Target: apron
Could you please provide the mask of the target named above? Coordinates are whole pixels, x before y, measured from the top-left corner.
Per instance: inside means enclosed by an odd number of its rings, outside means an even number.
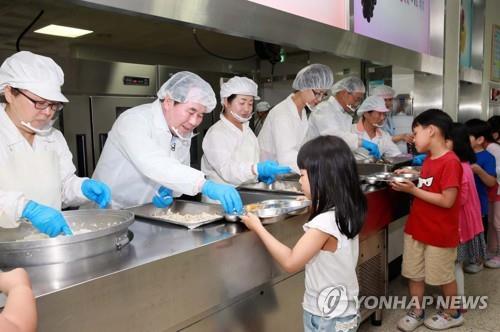
[[[59,161],[57,153],[53,151],[34,151],[13,151],[9,160],[4,164],[0,166],[0,189],[7,191],[11,191],[22,192],[28,200],[32,200],[38,203],[49,206],[57,210],[61,210],[61,185]],[[0,214],[0,219],[6,218],[5,214]],[[0,220],[1,225],[3,220]]]

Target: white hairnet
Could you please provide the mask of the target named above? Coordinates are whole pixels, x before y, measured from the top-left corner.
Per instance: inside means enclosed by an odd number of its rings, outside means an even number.
[[[200,104],[206,107],[206,113],[211,112],[215,107],[217,103],[214,91],[208,83],[196,74],[186,71],[182,71],[175,74],[163,84],[157,93],[158,99],[163,100],[167,96],[173,100],[181,103],[192,102]]]
[[[255,100],[260,100],[260,98],[257,91],[258,87],[256,83],[252,80],[248,78],[235,76],[230,79],[226,82],[221,85],[220,94],[222,104],[223,99],[228,97],[232,95],[242,95],[253,96]]]
[[[64,82],[64,74],[61,68],[51,58],[43,56],[27,51],[22,51],[12,55],[5,60],[0,67],[0,93],[3,93],[5,86],[8,85],[14,88],[23,89],[27,90],[40,97],[50,101],[69,102],[61,92],[61,87]]]
[[[379,85],[375,87],[370,91],[370,96],[379,96],[385,99],[392,98],[396,95],[395,91],[392,87],[385,85]]]
[[[357,111],[357,114],[360,115],[366,112],[372,111],[381,112],[389,112],[389,109],[386,108],[384,99],[382,97],[378,96],[369,96],[364,100],[360,106]]]
[[[259,112],[266,112],[270,110],[271,109],[271,105],[266,101],[262,101],[256,104],[256,111]]]
[[[292,85],[293,90],[319,89],[325,90],[330,89],[334,81],[333,74],[331,70],[328,66],[321,64],[312,64],[303,68],[298,72]]]
[[[344,90],[348,92],[353,93],[357,92],[364,93],[365,91],[365,86],[361,79],[355,76],[349,76],[335,83],[331,89],[331,93],[334,95],[339,92]]]

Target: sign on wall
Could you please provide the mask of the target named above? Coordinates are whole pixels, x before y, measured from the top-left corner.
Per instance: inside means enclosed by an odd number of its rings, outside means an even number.
[[[310,1],[300,0],[249,0],[249,1],[285,12],[306,18],[315,21],[346,30],[349,29],[349,22],[348,18],[349,14],[349,7],[345,0],[314,0]]]
[[[489,78],[493,81],[500,82],[500,26],[498,25],[493,25],[492,38],[491,64],[491,78]]]
[[[471,58],[472,36],[472,29],[473,11],[472,0],[461,0],[460,17],[460,56],[460,67],[471,67]]]
[[[422,53],[430,54],[430,0],[385,0],[381,1],[367,0],[354,0],[354,32],[362,35]]]

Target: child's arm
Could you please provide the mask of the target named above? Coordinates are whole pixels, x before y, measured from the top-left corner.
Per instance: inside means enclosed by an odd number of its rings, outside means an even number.
[[[35,300],[33,295],[29,278],[24,269],[17,268],[9,272],[0,273],[0,290],[7,295],[6,303],[3,311],[0,315],[0,331],[13,332],[22,332],[35,331],[37,324],[37,316]]]
[[[241,217],[242,220],[249,229],[255,231],[266,247],[269,252],[285,271],[291,273],[300,271],[312,257],[319,252],[330,237],[330,235],[319,230],[315,229],[309,229],[298,241],[295,246],[291,249],[277,240],[274,236],[270,234],[255,215],[249,213],[249,215]]]
[[[496,177],[491,175],[487,172],[480,166],[477,164],[473,164],[472,163],[471,168],[475,175],[476,174],[487,187],[492,187],[497,183],[496,181]]]
[[[392,182],[391,186],[394,190],[399,191],[405,192],[415,196],[429,203],[440,207],[447,208],[451,208],[455,202],[458,194],[458,188],[453,187],[445,189],[442,193],[434,193],[426,191],[416,187],[414,183],[408,180],[403,181],[405,182]]]

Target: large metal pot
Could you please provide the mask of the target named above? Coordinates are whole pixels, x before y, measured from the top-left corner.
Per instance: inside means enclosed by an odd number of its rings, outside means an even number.
[[[128,231],[128,227],[134,222],[134,214],[129,211],[109,210],[78,210],[62,212],[75,235],[41,239],[33,235],[37,233],[30,224],[23,223],[16,229],[3,229],[0,233],[0,267],[11,267],[37,265],[69,262],[114,250],[119,250],[132,240],[132,233]],[[86,232],[79,234],[82,230]]]

